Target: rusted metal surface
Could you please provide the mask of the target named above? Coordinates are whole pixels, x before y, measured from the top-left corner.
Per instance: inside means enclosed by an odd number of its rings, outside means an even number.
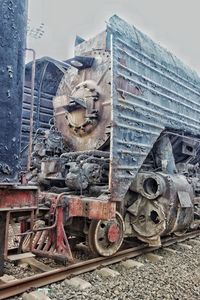
[[[88,245],[91,251],[96,254],[103,256],[111,256],[115,254],[120,248],[123,242],[124,234],[124,222],[122,216],[117,212],[114,217],[110,220],[105,221],[101,220],[95,220],[93,219],[89,227],[88,236]]]
[[[4,251],[6,242],[5,238],[6,230],[6,213],[2,212],[0,212],[0,235],[1,239],[0,248],[0,276],[2,276],[4,271]]]
[[[37,192],[37,187],[33,186],[34,187],[29,186],[25,186],[21,185],[15,186],[3,185],[5,186],[0,186],[0,210],[7,209],[16,209],[24,207],[24,209],[31,207],[37,207],[38,203]]]
[[[35,85],[34,94],[34,109],[33,118],[30,117],[31,113],[31,99],[32,73],[31,62],[26,65],[25,81],[24,96],[22,118],[21,148],[21,158],[23,169],[26,170],[27,160],[27,155],[29,147],[30,125],[32,118],[33,120],[33,138],[36,138],[37,132],[41,132],[50,129],[53,122],[54,113],[53,110],[53,98],[56,94],[61,80],[66,71],[74,61],[74,59],[71,59],[65,62],[59,61],[55,59],[48,57],[43,57],[43,58],[36,60],[36,71],[34,85]],[[86,67],[89,67],[92,62],[90,57],[86,62]],[[77,61],[80,62],[82,57],[77,57]]]
[[[191,135],[199,136],[200,123],[199,119],[200,107],[199,103],[200,89],[200,80],[197,74],[185,66],[174,56],[156,44],[148,37],[135,28],[116,16],[110,19],[107,27],[111,40],[112,78],[112,114],[110,179],[111,195],[113,201],[122,201],[131,183],[154,144],[164,129],[168,129],[179,130],[183,132],[187,132]]]
[[[70,218],[77,217],[82,217],[94,220],[110,220],[114,218],[116,212],[115,203],[109,201],[109,199],[100,201],[90,198],[82,198],[74,196],[70,196],[64,193],[59,194],[51,193],[40,193],[40,202],[46,203],[50,200],[51,204],[49,211],[46,207],[49,219],[48,224],[38,227],[36,226],[33,230],[28,232],[23,248],[24,251],[29,251],[40,256],[48,257],[66,262],[66,261],[73,262],[73,258],[69,242],[69,237],[66,233],[64,227]],[[119,235],[121,238],[115,243],[119,246],[113,247],[115,253],[123,241],[123,220]],[[30,244],[30,237],[32,237],[32,241]]]
[[[115,253],[120,246],[123,240],[123,230],[124,230],[122,218],[115,222],[115,215],[116,211],[115,207],[115,203],[108,200],[97,201],[96,199],[86,198],[82,198],[74,196],[70,196],[64,193],[60,194],[47,193],[43,193],[39,196],[44,203],[51,202],[51,205],[49,211],[47,209],[47,213],[49,221],[45,221],[50,225],[43,225],[40,227],[35,227],[28,235],[32,236],[32,242],[30,245],[30,236],[27,244],[27,237],[23,249],[26,251],[30,251],[38,255],[60,260],[64,262],[68,261],[73,263],[73,258],[69,242],[69,237],[66,233],[64,227],[71,218],[78,217],[82,217],[94,220],[109,220],[113,219],[106,228],[110,228],[110,225],[115,224],[119,232],[119,237],[116,242],[112,242],[112,248],[106,253]],[[110,236],[117,236],[117,233],[110,229]]]
[[[115,217],[116,208],[116,204],[109,201],[109,197],[107,197],[103,199],[98,199],[90,197],[84,197],[69,195],[64,193],[57,195],[59,194],[43,192],[40,195],[40,201],[45,202],[49,200],[51,201],[51,204],[54,209],[57,205],[59,200],[60,201],[64,201],[62,202],[65,203],[65,208],[67,208],[66,220],[65,221],[69,218],[77,216],[82,217],[86,217],[90,219],[103,220],[109,220]]]
[[[34,220],[36,216],[36,211],[38,206],[37,187],[25,186],[21,185],[17,186],[17,185],[13,186],[9,184],[1,184],[0,189],[0,215],[1,227],[0,236],[1,240],[0,255],[0,273],[3,274],[4,265],[4,261],[7,257],[8,253],[8,245],[9,225],[12,217],[22,216],[29,220],[28,223],[29,224],[28,229],[32,231]],[[25,221],[23,222],[28,224]]]
[[[27,0],[0,0],[0,55],[1,59],[0,64],[0,104],[1,108],[0,127],[1,127],[0,134],[0,181],[17,181],[18,173],[20,169],[19,161],[20,149],[21,119],[22,109],[23,87],[24,65],[24,58],[25,54],[24,52],[26,40],[27,7]]]
[[[32,241],[26,250],[31,250],[31,252],[37,255],[51,258],[63,261],[64,262],[68,261],[69,262],[73,262],[73,258],[67,237],[64,228],[64,222],[65,224],[63,209],[62,207],[56,207],[56,216],[55,223],[51,226],[42,228],[34,229],[33,232]]]
[[[130,189],[133,191],[138,193],[138,197],[128,209],[131,215],[131,223],[134,229],[135,234],[139,237],[140,240],[147,242],[152,246],[161,245],[161,236],[164,235],[175,232],[183,232],[192,223],[194,214],[193,199],[193,189],[186,179],[184,175],[172,175],[161,173],[148,173],[139,173],[131,184]]]
[[[69,216],[73,217],[74,216],[81,216],[86,217],[90,219],[103,220],[109,220],[115,217],[115,213],[116,207],[115,203],[111,203],[108,198],[106,202],[106,200],[94,199],[91,197],[86,198],[74,197],[69,197]]]
[[[76,151],[97,149],[104,146],[104,144],[109,140],[110,114],[110,55],[108,51],[102,50],[88,52],[87,54],[93,58],[93,62],[90,68],[85,68],[78,71],[77,68],[71,67],[67,70],[62,79],[55,98],[54,97],[55,122],[56,126],[63,136],[70,149]]]
[[[42,256],[60,260],[64,262],[68,261],[73,263],[73,259],[67,236],[64,229],[64,225],[68,216],[68,208],[66,205],[65,199],[63,198],[64,194],[56,195],[52,194],[47,196],[47,194],[44,196],[49,200],[51,199],[52,203],[51,208],[49,211],[49,221],[47,225],[38,223],[40,224],[35,223],[32,230],[27,231],[29,232],[23,232],[26,234],[25,239],[23,242],[23,251],[30,251],[38,256]]]

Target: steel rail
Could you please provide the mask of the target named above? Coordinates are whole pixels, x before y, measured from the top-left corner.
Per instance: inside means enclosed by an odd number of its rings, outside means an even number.
[[[22,293],[28,290],[33,288],[37,288],[56,282],[63,280],[70,276],[80,275],[80,274],[94,270],[100,267],[109,265],[131,258],[147,253],[151,252],[158,249],[180,242],[184,241],[191,238],[194,238],[200,235],[200,229],[192,232],[187,233],[182,236],[165,237],[162,241],[162,247],[150,247],[145,244],[123,250],[110,257],[99,257],[95,258],[85,261],[76,263],[69,266],[56,269],[21,279],[17,279],[9,283],[3,284],[0,285],[0,299],[5,299]]]

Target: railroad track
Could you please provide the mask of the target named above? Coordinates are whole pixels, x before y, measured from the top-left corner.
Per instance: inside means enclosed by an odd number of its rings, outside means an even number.
[[[111,257],[99,257],[76,263],[72,265],[65,267],[58,268],[38,274],[25,278],[21,279],[17,279],[13,281],[8,283],[0,284],[0,299],[5,299],[9,297],[15,296],[24,292],[30,289],[37,288],[56,282],[63,280],[70,276],[74,276],[94,270],[100,267],[107,266],[127,259],[136,257],[140,255],[148,253],[161,248],[161,247],[149,247],[144,244],[138,246],[119,251],[118,253]],[[182,242],[195,237],[200,236],[200,230],[195,231],[187,233],[181,236],[176,236],[163,238],[162,242],[162,248],[166,247],[179,242]]]

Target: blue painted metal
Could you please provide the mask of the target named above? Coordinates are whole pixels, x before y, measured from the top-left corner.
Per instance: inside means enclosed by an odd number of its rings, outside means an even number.
[[[139,170],[145,159],[163,130],[168,129],[175,130],[182,133],[186,132],[191,135],[199,137],[200,127],[200,79],[196,73],[186,66],[178,59],[166,50],[155,43],[148,37],[134,27],[128,24],[117,16],[113,16],[109,21],[107,31],[110,38],[110,42],[112,62],[112,119],[111,142],[111,166],[110,179],[111,197],[113,201],[122,201],[134,177]]]
[[[13,182],[18,180],[18,173],[20,169],[19,161],[20,147],[21,120],[23,92],[24,66],[24,62],[26,38],[27,8],[27,0],[0,0],[0,107],[1,111],[0,120],[0,181],[11,181]]]

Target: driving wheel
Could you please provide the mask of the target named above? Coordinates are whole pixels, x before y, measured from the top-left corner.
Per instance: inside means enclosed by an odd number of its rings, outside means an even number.
[[[111,220],[107,221],[99,220],[92,220],[89,228],[88,235],[88,245],[91,251],[102,256],[110,256],[116,253],[119,249],[122,244],[123,240],[124,230],[124,224],[123,219],[119,212],[117,212],[115,218]]]

